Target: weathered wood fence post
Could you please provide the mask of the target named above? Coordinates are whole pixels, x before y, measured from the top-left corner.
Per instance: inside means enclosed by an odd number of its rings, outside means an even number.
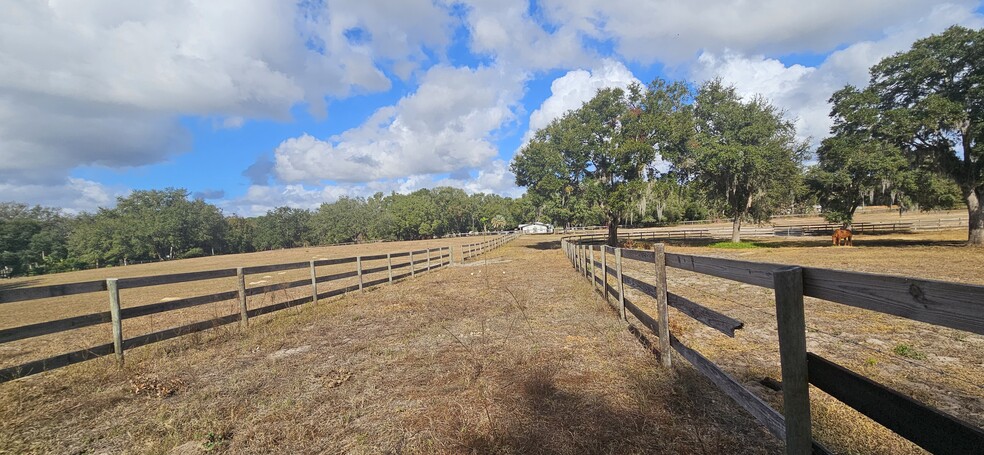
[[[663,243],[654,244],[655,282],[658,318],[658,332],[660,357],[663,367],[667,368],[671,368],[671,351],[669,335],[667,295],[667,284],[665,254],[665,247]]]
[[[410,268],[411,278],[415,277],[415,270],[413,254],[412,250],[409,254]]]
[[[363,291],[363,273],[362,260],[361,256],[356,256],[357,267],[358,287],[359,291]]]
[[[610,298],[608,290],[608,268],[607,264],[608,246],[606,245],[602,245],[600,250],[601,254],[602,269],[602,273],[603,279],[602,288],[604,296],[606,303],[610,303]]]
[[[238,294],[240,309],[240,323],[241,327],[248,327],[248,313],[246,287],[244,269],[241,267],[237,267],[237,274]]]
[[[597,289],[596,280],[595,278],[596,274],[596,269],[594,265],[595,264],[594,257],[594,251],[593,246],[589,246],[590,264],[591,277],[590,278],[593,289]]]
[[[432,249],[428,248],[426,254],[427,254],[426,263],[426,271],[430,272],[431,266],[431,257]]]
[[[387,253],[387,264],[388,280],[391,285],[393,281],[392,265],[392,262],[391,253]]]
[[[310,264],[311,285],[312,297],[312,304],[318,304],[318,298],[317,277],[315,261],[311,259]]]
[[[616,269],[616,273],[620,315],[623,321],[627,320],[624,296],[624,286],[622,266],[622,248],[615,248]]]
[[[786,431],[786,453],[792,455],[808,454],[812,453],[811,421],[806,347],[802,268],[796,267],[789,267],[773,271],[775,292],[783,397],[783,407]]]
[[[122,338],[121,311],[120,296],[118,286],[118,279],[114,278],[110,278],[106,280],[109,297],[112,332],[114,351],[119,365],[123,365],[124,358]]]

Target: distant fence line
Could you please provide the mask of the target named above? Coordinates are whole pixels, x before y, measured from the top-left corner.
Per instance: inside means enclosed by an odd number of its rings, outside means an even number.
[[[114,354],[119,362],[123,363],[125,350],[236,322],[246,327],[250,318],[311,302],[388,283],[454,264],[455,249],[460,249],[459,258],[463,262],[500,247],[519,236],[512,234],[454,247],[448,246],[411,251],[299,262],[150,276],[101,280],[6,290],[0,291],[0,304],[107,291],[110,304],[109,311],[72,317],[0,330],[0,344],[108,323],[112,328],[112,342],[0,369],[0,383],[100,357]],[[238,298],[239,312],[213,319],[193,323],[131,338],[124,338],[122,320],[199,306]],[[216,293],[125,308],[121,305],[119,290],[236,277],[237,289]],[[245,275],[302,269],[310,269],[310,278],[263,286],[247,287]],[[310,286],[310,295],[250,309],[248,297],[304,286]],[[353,270],[329,275],[318,275],[317,267],[353,263]],[[355,277],[355,284],[319,293],[319,284]],[[386,273],[383,277],[366,281],[367,275]],[[393,273],[408,267],[405,273]],[[408,258],[395,263],[394,259]]]
[[[589,244],[590,238],[571,237],[562,239],[562,249],[575,268],[583,274],[610,304],[614,303],[624,321],[629,313],[658,336],[660,361],[668,368],[671,364],[670,348],[674,350],[786,444],[786,454],[829,453],[823,446],[812,440],[809,393],[810,384],[930,452],[953,454],[980,454],[984,444],[984,430],[922,403],[807,351],[803,297],[807,296],[955,329],[984,334],[984,286],[835,270],[666,253],[661,243],[652,250],[625,249]],[[743,326],[742,322],[670,292],[666,284],[666,267],[672,267],[775,290],[784,411],[781,415],[740,383],[698,352],[686,346],[669,331],[667,307],[671,306],[705,325],[732,337]],[[625,297],[625,285],[656,299],[657,317],[653,318]],[[628,275],[622,266],[624,259],[652,265],[656,276],[653,284]]]

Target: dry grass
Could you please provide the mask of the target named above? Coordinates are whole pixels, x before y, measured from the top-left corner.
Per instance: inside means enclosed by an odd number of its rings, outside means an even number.
[[[401,252],[479,242],[483,237],[462,238],[305,248],[179,260],[12,279],[0,283],[0,290],[29,286],[36,286],[100,280],[112,277],[122,278],[285,263]],[[12,303],[0,305],[0,329],[16,327],[64,318],[109,311],[108,298],[105,292],[93,293]],[[109,323],[95,326],[7,343],[0,345],[0,369],[67,352],[84,349],[112,341]],[[238,313],[238,302],[234,299],[195,307],[124,320],[123,325],[124,337],[129,338],[191,323]],[[237,290],[236,277],[121,290],[121,307],[126,308],[177,299]],[[246,275],[248,287],[262,286],[304,279],[311,275],[307,268],[297,270]],[[265,306],[310,294],[308,288],[296,288],[256,296],[249,299],[250,308]],[[319,276],[354,270],[354,264],[318,267]],[[355,277],[345,280],[319,284],[319,293],[356,283]],[[383,266],[386,260],[364,262],[364,268]],[[385,271],[363,277],[367,281],[386,277]],[[408,257],[394,259],[394,264],[406,262]],[[393,273],[407,272],[406,267]],[[460,257],[460,250],[456,249],[456,258]]]
[[[663,371],[584,281],[568,266],[556,243],[525,237],[490,255],[490,260],[431,273],[398,284],[253,319],[247,331],[232,326],[131,350],[121,371],[106,358],[0,385],[0,452],[7,453],[499,453],[779,453],[781,444],[685,364]]]
[[[808,349],[852,370],[981,427],[984,421],[984,336],[809,298],[805,299]],[[826,238],[772,239],[762,240],[763,248],[734,250],[678,245],[669,245],[668,252],[725,257],[751,261],[791,264],[984,284],[984,257],[978,249],[961,246],[966,232],[957,231],[908,235],[855,237],[855,247],[832,247]],[[746,323],[733,339],[705,327],[671,308],[670,317],[681,339],[723,367],[775,407],[781,408],[781,394],[757,384],[763,377],[779,378],[774,296],[771,290],[671,268],[667,270],[669,290]],[[925,453],[917,447],[813,388],[815,437],[839,453]],[[652,277],[651,267],[629,260],[624,267],[633,277]],[[628,293],[654,314],[654,303],[640,293]],[[922,356],[903,356],[896,353],[898,345],[913,349]]]

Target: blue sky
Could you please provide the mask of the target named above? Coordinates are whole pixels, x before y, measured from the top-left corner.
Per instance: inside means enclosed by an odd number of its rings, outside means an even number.
[[[980,29],[984,22],[979,1],[874,0],[862,2],[834,0],[812,4],[785,0],[696,2],[607,0],[467,1],[441,0],[372,1],[366,0],[143,1],[77,0],[69,2],[14,0],[0,19],[0,189],[8,200],[59,207],[74,213],[113,206],[116,198],[133,190],[181,187],[221,207],[227,214],[257,215],[280,205],[311,208],[338,198],[445,185],[512,196],[521,195],[507,166],[532,132],[589,98],[598,88],[666,78],[698,82],[719,76],[745,95],[763,94],[788,112],[802,138],[816,144],[829,129],[827,98],[845,83],[864,84],[871,64],[955,23]]]

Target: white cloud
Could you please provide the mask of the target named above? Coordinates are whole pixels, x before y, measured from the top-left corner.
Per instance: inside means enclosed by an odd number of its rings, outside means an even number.
[[[456,68],[439,65],[428,70],[415,93],[403,98],[395,105],[379,109],[362,125],[323,141],[307,134],[283,141],[275,151],[275,172],[279,179],[289,183],[328,180],[346,182],[366,182],[379,179],[390,179],[412,175],[451,172],[482,166],[499,153],[490,140],[496,131],[515,120],[514,109],[522,93],[525,74],[506,71],[500,67]]]
[[[324,114],[325,97],[345,97],[351,94],[389,89],[391,83],[380,68],[390,67],[404,76],[428,56],[424,49],[442,50],[448,43],[448,33],[453,21],[445,8],[428,0],[398,2],[337,0],[301,3],[277,0],[236,1],[204,0],[119,2],[108,0],[37,1],[17,0],[6,2],[0,20],[0,178],[28,183],[61,179],[75,166],[97,164],[113,167],[128,167],[158,162],[177,152],[187,151],[190,144],[177,121],[180,116],[203,116],[219,118],[223,127],[237,128],[250,118],[289,119],[291,107],[306,102],[315,114]]]
[[[703,51],[719,54],[728,49],[743,55],[801,53],[825,53],[847,43],[870,39],[881,30],[893,25],[918,20],[940,5],[922,0],[872,0],[860,2],[851,0],[832,0],[817,2],[770,0],[753,2],[725,0],[690,2],[659,0],[643,2],[632,0],[542,0],[544,14],[551,22],[562,23],[598,40],[611,40],[617,52],[627,59],[676,65],[689,61]],[[941,6],[969,10],[978,7],[976,0],[953,0]]]
[[[984,27],[984,21],[970,8],[945,4],[932,9],[927,15],[885,30],[884,34],[875,40],[857,42],[841,50],[833,52],[817,67],[805,67],[801,65],[786,66],[778,60],[761,55],[747,56],[729,50],[718,54],[703,52],[692,69],[692,76],[699,81],[720,77],[727,83],[734,84],[742,96],[761,94],[772,100],[776,106],[787,109],[789,117],[795,119],[798,134],[801,139],[811,138],[814,146],[829,134],[830,124],[828,98],[847,83],[862,87],[868,83],[868,69],[883,58],[909,48],[914,41],[934,33],[939,33],[954,23],[976,28]]]
[[[551,95],[530,116],[529,127],[521,143],[526,144],[536,131],[548,125],[555,119],[560,117],[569,110],[577,109],[585,102],[591,99],[599,89],[607,87],[615,87],[624,88],[634,83],[641,83],[621,62],[606,59],[601,62],[600,67],[591,71],[581,70],[574,70],[554,80],[551,85]]]
[[[5,200],[22,202],[50,207],[62,208],[64,212],[71,214],[77,214],[83,211],[94,212],[100,208],[109,208],[115,206],[117,197],[127,195],[129,190],[105,186],[97,182],[76,178],[69,178],[65,184],[28,185],[5,183],[0,183],[0,192]]]
[[[524,70],[535,70],[583,66],[591,62],[590,53],[584,49],[580,32],[575,28],[560,24],[541,24],[534,18],[529,15],[529,2],[525,0],[467,0],[468,13],[466,19],[471,35],[470,49],[475,53],[494,56],[499,63],[520,68]]]
[[[522,196],[523,190],[515,186],[514,177],[505,161],[493,160],[478,170],[475,177],[441,178],[431,174],[421,174],[389,179],[381,179],[363,183],[344,183],[310,187],[300,184],[251,185],[243,197],[216,202],[228,215],[233,213],[243,216],[259,216],[277,207],[286,206],[308,209],[315,209],[325,202],[333,202],[344,196],[351,197],[368,197],[378,192],[388,195],[393,192],[405,194],[424,188],[432,189],[441,186],[449,186],[463,189],[468,193],[491,193],[514,197]]]

